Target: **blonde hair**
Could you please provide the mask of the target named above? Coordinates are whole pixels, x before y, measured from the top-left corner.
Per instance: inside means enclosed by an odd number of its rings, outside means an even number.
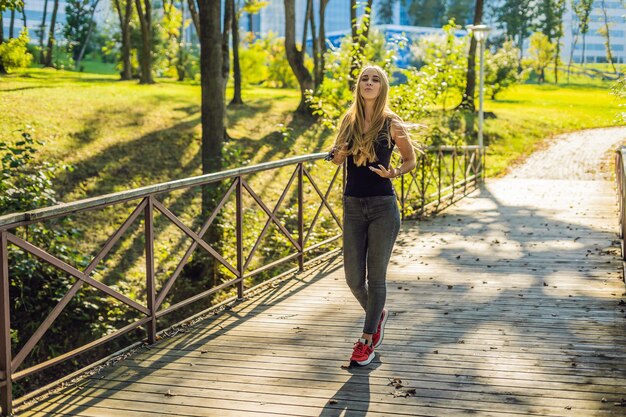
[[[350,145],[346,151],[348,155],[353,155],[355,165],[364,166],[377,160],[374,145],[378,135],[388,119],[401,129],[403,135],[409,138],[409,134],[400,118],[388,107],[389,82],[385,71],[378,66],[365,66],[359,74],[354,90],[354,100],[341,121],[339,131],[335,143],[336,147],[346,143]],[[373,69],[378,76],[381,84],[380,92],[375,100],[372,118],[368,129],[363,133],[365,129],[365,100],[362,96],[359,88],[364,72],[369,69]],[[392,146],[390,133],[388,139],[388,147]]]

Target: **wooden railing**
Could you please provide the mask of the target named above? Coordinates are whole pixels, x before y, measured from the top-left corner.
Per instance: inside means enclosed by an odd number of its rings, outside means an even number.
[[[0,217],[0,363],[0,387],[2,415],[11,414],[13,403],[12,387],[14,382],[83,353],[141,327],[145,327],[148,344],[157,340],[158,319],[178,309],[229,287],[236,286],[238,299],[244,297],[244,280],[283,263],[297,260],[298,265],[286,273],[304,269],[306,255],[317,249],[324,248],[341,238],[342,223],[338,211],[340,204],[331,200],[331,195],[340,194],[345,180],[345,169],[322,161],[325,154],[319,153],[204,175],[78,201],[23,213],[12,214]],[[416,218],[446,206],[475,188],[482,176],[483,162],[477,147],[442,147],[430,149],[419,157],[420,161],[416,169],[395,182],[403,218]],[[83,346],[23,369],[24,361],[77,293],[84,285],[93,287],[139,313],[141,318]],[[9,291],[11,280],[9,244],[76,279],[71,287],[21,348],[14,354],[11,339],[11,317]],[[122,204],[134,204],[134,209],[83,270],[71,265],[28,241],[28,235],[21,236],[15,231],[33,224]],[[110,252],[123,235],[138,219],[142,219],[145,245],[145,303],[141,303],[91,276],[97,266]],[[235,277],[170,306],[163,303],[190,257],[199,246]],[[186,190],[219,182],[225,185],[226,190],[215,208],[198,230],[192,230],[164,204],[163,194],[177,190]],[[155,216],[157,212],[193,241],[173,272],[158,289],[155,279]],[[233,194],[235,198],[236,263],[231,262],[203,239],[213,222]],[[260,243],[271,225],[275,225],[295,252],[250,270],[251,260],[258,251]],[[290,169],[291,175],[273,208],[269,208],[249,183],[251,177],[280,169]],[[252,198],[267,216],[267,220],[248,255],[244,256],[244,197]],[[290,232],[277,215],[294,182],[297,186],[291,199],[297,202],[297,233]],[[312,232],[325,207],[336,225],[334,234],[312,239]],[[304,220],[304,180],[317,201],[315,214],[306,226]],[[321,187],[311,170],[315,165],[325,173],[327,184]],[[307,261],[311,262],[342,250],[337,247]]]
[[[622,255],[622,261],[626,263],[626,246],[625,242],[626,236],[626,147],[621,147],[616,150],[615,157],[616,183],[617,187],[619,212],[620,232]]]

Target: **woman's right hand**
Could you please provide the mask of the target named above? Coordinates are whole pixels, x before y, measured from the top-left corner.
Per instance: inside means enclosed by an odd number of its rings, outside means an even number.
[[[335,146],[335,150],[334,155],[333,162],[338,165],[343,163],[349,154],[348,145],[347,143],[343,143],[343,144]]]

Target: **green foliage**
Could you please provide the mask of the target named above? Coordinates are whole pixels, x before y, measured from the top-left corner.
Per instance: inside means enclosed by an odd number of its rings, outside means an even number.
[[[578,32],[584,35],[588,32],[589,28],[589,24],[590,16],[594,0],[573,0],[573,9],[578,19]]]
[[[54,305],[66,294],[75,281],[65,273],[37,259],[15,246],[9,245],[9,262],[12,338],[15,346],[21,346],[38,327]],[[59,170],[71,168],[45,162],[37,163],[37,152],[44,143],[33,140],[29,132],[24,132],[21,139],[13,145],[0,141],[0,214],[25,211],[53,205],[58,203],[51,185]],[[110,303],[105,310],[106,298],[91,287],[84,286],[74,297],[66,308],[70,314],[60,316],[45,336],[46,343],[39,343],[27,360],[27,364],[39,363],[86,343],[113,330],[117,322],[126,322],[116,303]],[[62,261],[82,270],[88,265],[90,259],[71,248],[71,244],[81,237],[82,233],[74,227],[70,217],[55,221],[55,225],[33,224],[13,231],[34,245],[45,249]],[[18,393],[24,388],[18,386]]]
[[[316,92],[309,91],[306,95],[314,114],[318,117],[323,125],[330,129],[334,128],[337,121],[345,111],[354,97],[349,85],[349,77],[353,57],[360,55],[360,51],[353,47],[351,36],[345,36],[338,48],[332,48],[327,51],[325,57],[325,76],[323,82]],[[381,66],[389,74],[394,72],[393,57],[400,44],[386,44],[383,34],[373,28],[369,34],[369,40],[366,44],[361,58],[364,63]]]
[[[65,9],[66,21],[63,27],[63,35],[67,43],[67,47],[72,53],[72,58],[76,61],[83,45],[87,40],[87,36],[91,26],[95,24],[91,17],[92,8],[94,7],[93,0],[67,0]],[[86,49],[87,54],[91,49]]]
[[[618,98],[621,102],[619,105],[620,109],[626,107],[626,77],[622,76],[615,82],[616,83],[612,86],[611,93]],[[622,123],[626,123],[626,111],[620,111],[617,116]]]
[[[506,35],[511,39],[515,39],[519,37],[526,38],[530,33],[530,29],[533,21],[536,17],[536,6],[532,0],[503,0],[497,8],[495,8],[494,13],[496,20],[504,27]]]
[[[258,40],[259,46],[267,52],[265,64],[267,68],[267,77],[265,82],[265,86],[281,88],[295,88],[299,85],[295,76],[288,63],[283,39],[277,37],[275,33],[270,32],[267,36]]]
[[[531,35],[530,39],[529,56],[522,61],[524,67],[530,68],[536,72],[539,76],[539,81],[540,83],[545,81],[545,69],[552,61],[555,51],[555,46],[544,33],[536,32]]]
[[[15,69],[29,67],[33,57],[28,51],[28,45],[29,39],[27,30],[23,29],[18,38],[13,38],[0,45],[0,62],[4,67],[8,71]]]
[[[243,84],[254,85],[259,85],[269,79],[269,69],[267,63],[269,56],[268,52],[265,49],[266,44],[264,40],[260,39],[256,40],[248,39],[248,41],[241,46],[239,50],[239,56],[241,69],[242,81]]]
[[[504,42],[503,47],[492,54],[486,50],[485,65],[485,87],[493,100],[497,94],[519,81],[518,68],[520,64],[519,56],[520,52],[511,39]]]
[[[451,93],[461,94],[465,86],[466,56],[467,38],[457,38],[454,33],[457,28],[452,19],[443,28],[444,33],[427,36],[420,38],[416,46],[411,48],[416,60],[424,64],[420,70],[426,90],[433,94],[435,99],[439,100],[445,111],[447,99]]]

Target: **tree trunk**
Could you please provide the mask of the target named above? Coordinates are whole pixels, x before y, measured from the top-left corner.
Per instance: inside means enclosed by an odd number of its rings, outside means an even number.
[[[373,0],[368,0],[364,15],[363,25],[364,25],[362,33],[364,35],[361,38],[359,43],[360,47],[360,53],[363,54],[367,42],[369,38],[369,31],[371,26],[371,22],[372,6]]]
[[[151,0],[135,0],[136,9],[139,19],[141,32],[142,46],[139,59],[140,67],[140,84],[153,84],[154,82],[152,75],[152,9]]]
[[[311,28],[312,50],[314,65],[313,73],[314,83],[314,88],[317,89],[321,82],[318,77],[319,77],[320,55],[319,39],[316,35],[316,30],[313,6],[312,3],[309,12],[308,18],[310,21]],[[303,41],[303,49],[305,44]]]
[[[44,40],[44,33],[45,31],[47,14],[48,0],[45,0],[44,5],[42,21],[40,28],[39,41],[40,51],[39,62],[44,65],[45,59],[44,48],[43,44]]]
[[[320,45],[320,56],[319,65],[317,69],[319,73],[315,78],[319,81],[320,86],[323,82],[324,78],[325,62],[326,44],[325,27],[325,9],[327,4],[329,0],[320,0],[319,32],[319,36],[318,37]]]
[[[14,33],[15,13],[15,8],[13,8],[11,9],[10,18],[9,35],[9,39],[15,38],[14,37]]]
[[[558,64],[560,52],[560,38],[557,38],[554,63],[554,70],[555,84],[558,84]]]
[[[305,94],[306,90],[313,89],[314,86],[312,76],[304,65],[304,51],[297,49],[295,38],[295,7],[294,0],[284,0],[285,10],[285,47],[288,62],[298,81],[301,93],[301,100],[296,112],[310,115],[311,111],[307,103]]]
[[[196,0],[188,0],[188,5],[190,13],[194,27],[199,38],[200,38],[200,19],[197,7],[196,6]]]
[[[225,114],[224,97],[224,86],[225,81],[222,70],[223,60],[221,44],[222,40],[222,35],[220,31],[220,23],[221,5],[219,1],[207,0],[199,0],[199,13],[200,21],[204,23],[200,25],[201,67],[201,96],[202,100],[201,109],[202,131],[202,174],[221,171],[222,167],[222,161],[221,154],[225,128],[224,119]]]
[[[586,55],[585,51],[586,45],[586,39],[585,37],[586,33],[583,33],[582,40],[582,50],[581,63],[584,68],[586,61]]]
[[[222,65],[222,76],[224,80],[223,88],[225,93],[229,77],[230,71],[230,62],[229,43],[230,31],[232,24],[234,1],[232,0],[225,0],[225,10],[223,19],[222,46],[222,56],[223,60]]]
[[[181,13],[182,19],[181,17],[180,35],[178,63],[176,67],[178,76],[178,81],[184,81],[185,77],[185,55],[186,51],[184,32],[185,27],[184,10],[184,0],[180,0]]]
[[[23,24],[23,28],[28,28],[27,19],[27,17],[25,11],[25,7],[26,6],[22,5],[21,10]]]
[[[476,85],[476,73],[475,69],[476,63],[476,57],[477,43],[475,37],[472,35],[470,42],[470,46],[467,59],[466,82],[465,91],[461,102],[457,108],[467,109],[468,110],[474,112],[475,110],[474,98]],[[473,22],[474,25],[480,25],[482,21],[483,4],[483,0],[476,0],[474,17]]]
[[[59,0],[54,0],[53,13],[52,11],[51,21],[48,40],[47,47],[46,55],[44,65],[46,67],[53,67],[52,59],[53,49],[55,43],[55,39],[54,34],[59,3]]]
[[[357,5],[356,0],[350,0],[350,16],[351,26],[352,44],[352,48],[356,48],[358,44],[358,37],[357,14]],[[351,55],[351,62],[349,78],[349,90],[353,92],[356,81],[359,65],[358,66],[359,56],[358,58],[354,52]]]
[[[77,59],[75,63],[75,69],[78,69],[82,60],[87,46],[95,25],[95,22],[93,18],[95,13],[96,8],[100,0],[95,0],[92,7],[90,14],[90,24],[89,29],[82,46]]]
[[[234,0],[230,0],[233,1],[232,37],[233,59],[234,92],[233,97],[229,105],[240,105],[244,103],[241,96],[241,85],[242,83],[241,70],[239,58],[239,11],[235,9]]]
[[[0,46],[4,41],[3,22],[2,13],[0,13]],[[4,66],[2,62],[2,60],[0,60],[0,74],[7,74],[6,68]]]
[[[124,11],[122,11],[122,7],[121,0],[114,0],[113,3],[118,15],[120,23],[121,35],[121,51],[122,71],[120,74],[122,80],[128,80],[132,79],[132,66],[130,57],[131,45],[131,38],[130,23],[132,15],[133,4],[133,0],[125,0]]]

